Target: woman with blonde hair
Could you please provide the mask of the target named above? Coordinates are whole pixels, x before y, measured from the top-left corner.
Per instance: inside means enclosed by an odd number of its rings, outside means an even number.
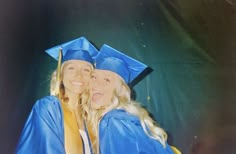
[[[52,95],[41,98],[35,103],[23,129],[16,151],[16,153],[23,154],[62,154],[66,153],[71,154],[93,154],[90,141],[92,134],[91,130],[87,126],[84,120],[80,109],[82,100],[81,96],[87,89],[92,70],[94,69],[93,63],[94,65],[93,59],[97,54],[97,50],[84,36],[54,47],[47,50],[46,51],[49,55],[58,61],[58,68],[52,75],[50,91]]]
[[[167,133],[160,127],[156,123],[149,115],[147,111],[136,102],[130,99],[131,92],[128,84],[135,80],[147,67],[146,65],[118,51],[107,45],[104,45],[100,50],[100,52],[96,59],[96,68],[92,74],[92,77],[89,90],[89,105],[90,109],[89,116],[89,120],[93,123],[94,129],[97,139],[97,153],[104,154],[122,154],[126,153],[133,154],[139,153],[162,154],[172,154],[173,152],[167,141]]]

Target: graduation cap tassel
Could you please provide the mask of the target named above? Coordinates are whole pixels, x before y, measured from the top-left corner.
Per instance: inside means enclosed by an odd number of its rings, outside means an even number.
[[[60,82],[61,72],[61,68],[62,54],[62,48],[59,49],[58,59],[57,72],[56,76],[56,80],[55,95],[59,97],[61,96],[59,96],[60,86]]]

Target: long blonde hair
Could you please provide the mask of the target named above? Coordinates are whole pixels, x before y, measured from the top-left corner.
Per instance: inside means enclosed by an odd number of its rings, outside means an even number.
[[[54,95],[54,96],[58,97],[59,100],[63,102],[67,102],[68,100],[68,99],[65,95],[65,90],[62,79],[63,79],[62,73],[64,65],[63,63],[60,69],[60,71],[57,70],[59,69],[54,70],[51,76],[50,87],[50,95]],[[59,77],[58,78],[58,73],[60,73]]]
[[[121,78],[119,86],[117,86],[113,93],[114,94],[112,99],[110,105],[105,108],[99,109],[94,109],[90,108],[90,103],[86,104],[86,103],[82,104],[83,110],[88,113],[86,118],[90,121],[93,126],[93,128],[97,139],[96,143],[98,153],[99,151],[99,125],[100,121],[105,114],[113,109],[123,109],[133,115],[137,116],[139,119],[141,123],[142,127],[144,131],[149,137],[154,139],[160,142],[163,146],[164,147],[166,147],[167,134],[166,133],[163,129],[159,127],[157,123],[150,117],[148,112],[147,111],[147,110],[142,107],[141,107],[139,103],[131,99],[130,94],[131,96],[131,91],[127,84]],[[120,89],[122,86],[126,89],[122,93],[121,95],[120,93]],[[86,98],[90,98],[88,93],[83,96]],[[87,101],[90,102],[90,100]]]

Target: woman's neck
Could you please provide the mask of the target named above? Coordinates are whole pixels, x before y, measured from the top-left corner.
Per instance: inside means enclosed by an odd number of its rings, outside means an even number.
[[[67,92],[66,91],[66,96],[69,98],[68,103],[67,101],[69,107],[73,109],[75,109],[77,106],[78,108],[78,106],[80,99],[80,95],[75,93]]]

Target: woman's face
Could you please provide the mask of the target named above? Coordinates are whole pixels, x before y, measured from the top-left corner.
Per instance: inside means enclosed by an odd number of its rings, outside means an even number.
[[[66,94],[70,93],[79,94],[83,93],[84,91],[87,87],[89,83],[90,77],[91,79],[91,74],[93,67],[91,64],[85,61],[77,60],[68,60],[63,64],[62,77],[63,84],[65,88],[65,92]]]
[[[116,89],[119,85],[120,78],[117,74],[110,71],[105,70],[101,70],[95,69],[96,70],[92,73],[92,77],[90,83],[90,91],[91,103],[91,107],[94,109],[99,109],[108,106],[111,102],[114,95],[115,88]]]

